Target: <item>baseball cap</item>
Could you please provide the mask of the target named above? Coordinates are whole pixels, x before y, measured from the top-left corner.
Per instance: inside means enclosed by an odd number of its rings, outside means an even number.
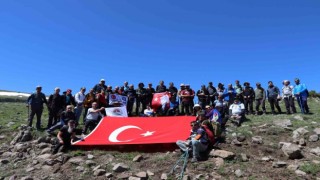
[[[101,79],[100,82],[105,82],[105,79]]]

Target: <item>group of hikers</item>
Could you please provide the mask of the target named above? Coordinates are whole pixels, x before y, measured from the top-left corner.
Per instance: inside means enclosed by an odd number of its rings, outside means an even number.
[[[283,113],[279,105],[279,100],[284,99],[287,114],[296,113],[295,102],[296,98],[302,113],[306,114],[309,113],[309,108],[307,103],[308,91],[305,84],[300,83],[300,79],[295,78],[295,86],[291,85],[289,80],[284,80],[282,89],[281,90],[270,81],[266,90],[261,86],[261,83],[256,83],[256,88],[251,87],[249,82],[244,82],[243,87],[237,79],[234,86],[230,83],[226,89],[222,83],[218,83],[217,87],[214,87],[212,82],[209,82],[207,88],[204,84],[196,93],[188,84],[180,84],[180,89],[176,88],[173,82],[170,82],[168,88],[164,85],[164,81],[160,81],[156,88],[152,88],[152,83],[148,83],[148,87],[144,88],[144,83],[139,83],[136,90],[133,84],[129,84],[125,81],[123,86],[117,86],[113,89],[110,85],[105,85],[105,80],[101,79],[99,83],[89,90],[89,93],[85,94],[87,88],[81,87],[79,92],[72,96],[72,90],[68,89],[60,95],[60,88],[55,88],[54,93],[50,95],[48,101],[42,91],[42,86],[36,86],[36,92],[30,95],[27,101],[28,105],[31,109],[28,120],[31,128],[34,116],[37,116],[36,128],[41,130],[41,117],[43,110],[43,104],[47,105],[49,116],[46,130],[50,134],[57,129],[60,129],[58,136],[60,145],[71,146],[70,135],[72,135],[75,127],[79,125],[80,118],[83,117],[83,128],[82,133],[85,134],[90,127],[95,125],[100,119],[106,115],[104,110],[105,108],[117,106],[117,104],[109,104],[109,95],[116,94],[127,97],[127,103],[126,105],[128,116],[152,116],[193,115],[198,119],[193,124],[198,125],[203,124],[202,120],[207,119],[210,123],[204,121],[210,129],[217,134],[217,129],[223,129],[228,119],[235,123],[239,126],[245,118],[245,115],[252,114],[258,115],[266,113],[265,101],[268,100],[272,114],[276,114],[275,107],[279,113]],[[170,103],[166,106],[155,109],[151,106],[154,93],[162,93],[167,91],[170,95]],[[219,122],[215,126],[214,128],[211,122]],[[201,142],[201,136],[198,136],[197,141]],[[255,101],[255,113],[252,107]],[[194,103],[196,96],[199,102]],[[197,143],[191,141],[193,146]],[[68,134],[69,139],[64,138]],[[193,148],[198,150],[202,148]],[[197,157],[197,152],[194,156]],[[133,108],[135,103],[135,110]]]

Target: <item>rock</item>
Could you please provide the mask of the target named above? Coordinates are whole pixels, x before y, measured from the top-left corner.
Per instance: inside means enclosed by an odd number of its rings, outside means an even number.
[[[320,161],[316,160],[312,160],[312,163],[316,164],[320,164]]]
[[[204,175],[203,174],[199,174],[195,176],[195,180],[196,178],[197,180],[200,179],[204,179]]]
[[[81,157],[74,157],[70,159],[69,160],[68,162],[72,164],[79,165],[83,164],[84,159]]]
[[[283,161],[277,161],[279,162],[274,162],[272,165],[273,168],[277,168],[286,167],[287,165],[287,163]]]
[[[296,171],[299,167],[298,165],[292,165],[294,164],[290,165],[287,167],[287,169],[292,171]]]
[[[272,158],[268,157],[264,157],[260,160],[267,162],[272,161]]]
[[[279,120],[274,120],[273,123],[275,126],[283,128],[292,127],[292,123],[291,120],[287,119],[277,119]]]
[[[51,138],[47,136],[41,136],[43,137],[39,137],[37,140],[37,142],[38,144],[43,143],[51,143]]]
[[[216,173],[217,172],[212,172],[211,175],[213,178],[213,180],[215,179],[219,180],[217,179],[222,179],[222,176]]]
[[[232,145],[241,146],[243,144],[241,142],[236,139],[233,139],[231,143]]]
[[[90,160],[94,159],[94,155],[90,154],[89,155],[88,153],[87,158]]]
[[[51,153],[51,148],[47,147],[49,148],[44,148],[41,152],[40,154],[47,154]]]
[[[92,169],[93,172],[99,169],[101,169],[101,165],[99,165],[95,167]]]
[[[182,179],[183,180],[191,180],[190,176],[188,175],[184,175]]]
[[[114,176],[113,175],[112,173],[107,173],[105,174],[106,178],[110,178]]]
[[[9,127],[10,127],[16,123],[14,122],[8,122],[6,126]]]
[[[112,170],[115,172],[123,172],[128,170],[129,169],[128,166],[125,165],[121,163],[119,163],[115,165]]]
[[[238,168],[235,172],[235,175],[239,178],[243,176],[243,172],[239,169]]]
[[[303,117],[299,115],[295,115],[293,118],[297,120],[303,121],[305,119]]]
[[[127,179],[133,174],[129,173],[122,173],[116,176],[118,177],[115,179]]]
[[[33,180],[33,178],[29,176],[25,176],[27,177],[22,177],[21,180]]]
[[[318,147],[316,148],[310,149],[310,153],[314,154],[318,156],[320,156],[320,148]]]
[[[26,171],[27,172],[29,173],[30,172],[34,171],[36,169],[33,167],[29,167],[31,168],[27,168]]]
[[[319,137],[317,134],[315,134],[310,136],[309,137],[309,142],[314,142],[318,141]]]
[[[238,141],[240,142],[244,142],[246,140],[246,136],[242,135],[238,135],[237,138]]]
[[[39,144],[36,146],[40,149],[43,149],[49,147],[49,144],[47,143],[43,143],[43,142]]]
[[[5,158],[13,157],[12,156],[13,153],[11,152],[4,152],[1,156]]]
[[[308,175],[304,172],[300,170],[296,170],[295,173],[297,175],[301,177]]]
[[[278,147],[280,149],[284,146],[288,146],[292,143],[284,142],[279,142]]]
[[[8,164],[9,162],[9,160],[7,159],[0,159],[0,163],[3,164]]]
[[[10,177],[9,180],[16,180],[17,179],[17,175],[14,175]]]
[[[306,146],[306,140],[303,138],[302,137],[299,141],[299,145],[302,146]]]
[[[39,156],[37,156],[36,159],[37,160],[41,161],[39,162],[44,162],[49,159],[51,158],[51,154],[44,154]]]
[[[4,135],[0,135],[0,140],[5,139],[5,136]]]
[[[299,128],[294,131],[293,132],[293,139],[298,139],[301,137],[299,136],[304,136],[306,134],[310,132],[304,128],[301,127]]]
[[[96,162],[95,162],[91,160],[86,160],[85,164],[89,166],[93,166],[96,165]]]
[[[167,180],[168,178],[166,173],[164,173],[162,174],[160,179],[163,180]]]
[[[148,177],[147,173],[145,172],[140,172],[134,175],[142,179],[147,179]]]
[[[79,172],[84,172],[85,168],[83,166],[79,166],[75,168],[77,169],[76,170]]]
[[[36,165],[40,163],[39,162],[38,160],[33,160],[32,163],[32,165]]]
[[[23,136],[22,136],[20,141],[23,142],[29,141],[32,140],[32,135],[30,131],[28,130],[24,131],[23,132]]]
[[[148,176],[154,176],[154,173],[152,171],[148,170],[147,171]]]
[[[316,128],[312,131],[318,135],[320,135],[320,128]]]
[[[291,145],[284,145],[282,148],[282,150],[286,156],[290,159],[299,159],[303,157],[302,153],[301,155],[301,151],[299,147],[300,146],[298,146],[294,144],[289,144]]]
[[[212,155],[214,157],[219,157],[225,159],[233,159],[235,156],[236,155],[232,152],[227,151],[223,150],[215,150],[212,152],[211,150],[210,155]]]
[[[214,162],[217,169],[223,166],[224,164],[224,160],[221,158],[214,158],[213,161]]]
[[[141,180],[141,178],[137,177],[130,176],[128,179],[129,180]]]
[[[252,143],[258,144],[262,144],[263,142],[262,137],[260,136],[256,136],[252,137]]]
[[[28,143],[17,143],[14,147],[14,151],[17,152],[26,152],[27,150],[30,146]]]
[[[103,169],[99,169],[94,172],[94,176],[100,176],[105,174],[107,172]]]
[[[143,156],[142,155],[138,155],[133,158],[133,162],[140,162],[143,158]]]
[[[247,162],[248,160],[248,156],[246,154],[242,153],[241,154],[241,158],[242,162]]]

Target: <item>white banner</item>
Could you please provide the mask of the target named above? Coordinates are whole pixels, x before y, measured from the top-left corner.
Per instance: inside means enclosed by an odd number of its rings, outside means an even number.
[[[106,115],[110,117],[128,117],[127,111],[125,106],[121,106],[123,107],[115,107],[105,108]]]
[[[126,96],[124,96],[116,94],[110,94],[109,97],[109,105],[113,105],[115,103],[121,103],[121,106],[125,106],[127,105],[128,97]]]

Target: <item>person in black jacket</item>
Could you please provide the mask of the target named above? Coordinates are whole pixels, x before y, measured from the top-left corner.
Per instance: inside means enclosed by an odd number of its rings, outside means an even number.
[[[42,88],[41,86],[37,86],[36,88],[36,92],[30,95],[27,100],[27,107],[31,106],[31,112],[28,119],[29,123],[28,124],[31,128],[32,126],[32,122],[35,114],[37,116],[37,120],[36,125],[37,130],[40,130],[41,128],[41,118],[43,110],[43,103],[45,103],[48,107],[47,99],[46,101],[46,96],[41,92]]]
[[[165,87],[164,82],[162,79],[159,83],[159,84],[156,88],[156,93],[166,92],[167,90],[166,85]]]
[[[251,87],[249,82],[245,82],[244,85],[243,94],[242,92],[243,96],[245,108],[245,111],[248,116],[249,112],[251,114],[255,113],[253,111],[253,103],[255,95],[254,89]]]
[[[57,87],[54,89],[54,93],[49,96],[48,104],[49,116],[47,128],[48,129],[52,126],[56,124],[58,121],[60,114],[64,109],[63,108],[64,104],[62,96],[58,93],[60,93],[60,89],[61,88]]]
[[[274,106],[275,107],[276,107],[278,111],[279,115],[280,114],[282,113],[281,109],[279,105],[278,99],[280,96],[280,91],[278,87],[274,85],[272,81],[269,81],[268,84],[269,85],[267,91],[267,96],[271,109],[273,115],[275,115],[276,114]]]
[[[60,122],[53,126],[49,129],[47,131],[48,134],[50,134],[56,129],[58,129],[64,126],[65,125],[67,125],[70,120],[75,120],[75,112],[74,114],[72,105],[68,105],[66,108],[66,110],[61,113],[60,118]]]
[[[63,103],[63,109],[65,109],[67,105],[71,105],[76,106],[75,98],[74,98],[72,94],[72,90],[71,89],[67,89],[67,91],[63,93],[62,97],[64,105]]]

